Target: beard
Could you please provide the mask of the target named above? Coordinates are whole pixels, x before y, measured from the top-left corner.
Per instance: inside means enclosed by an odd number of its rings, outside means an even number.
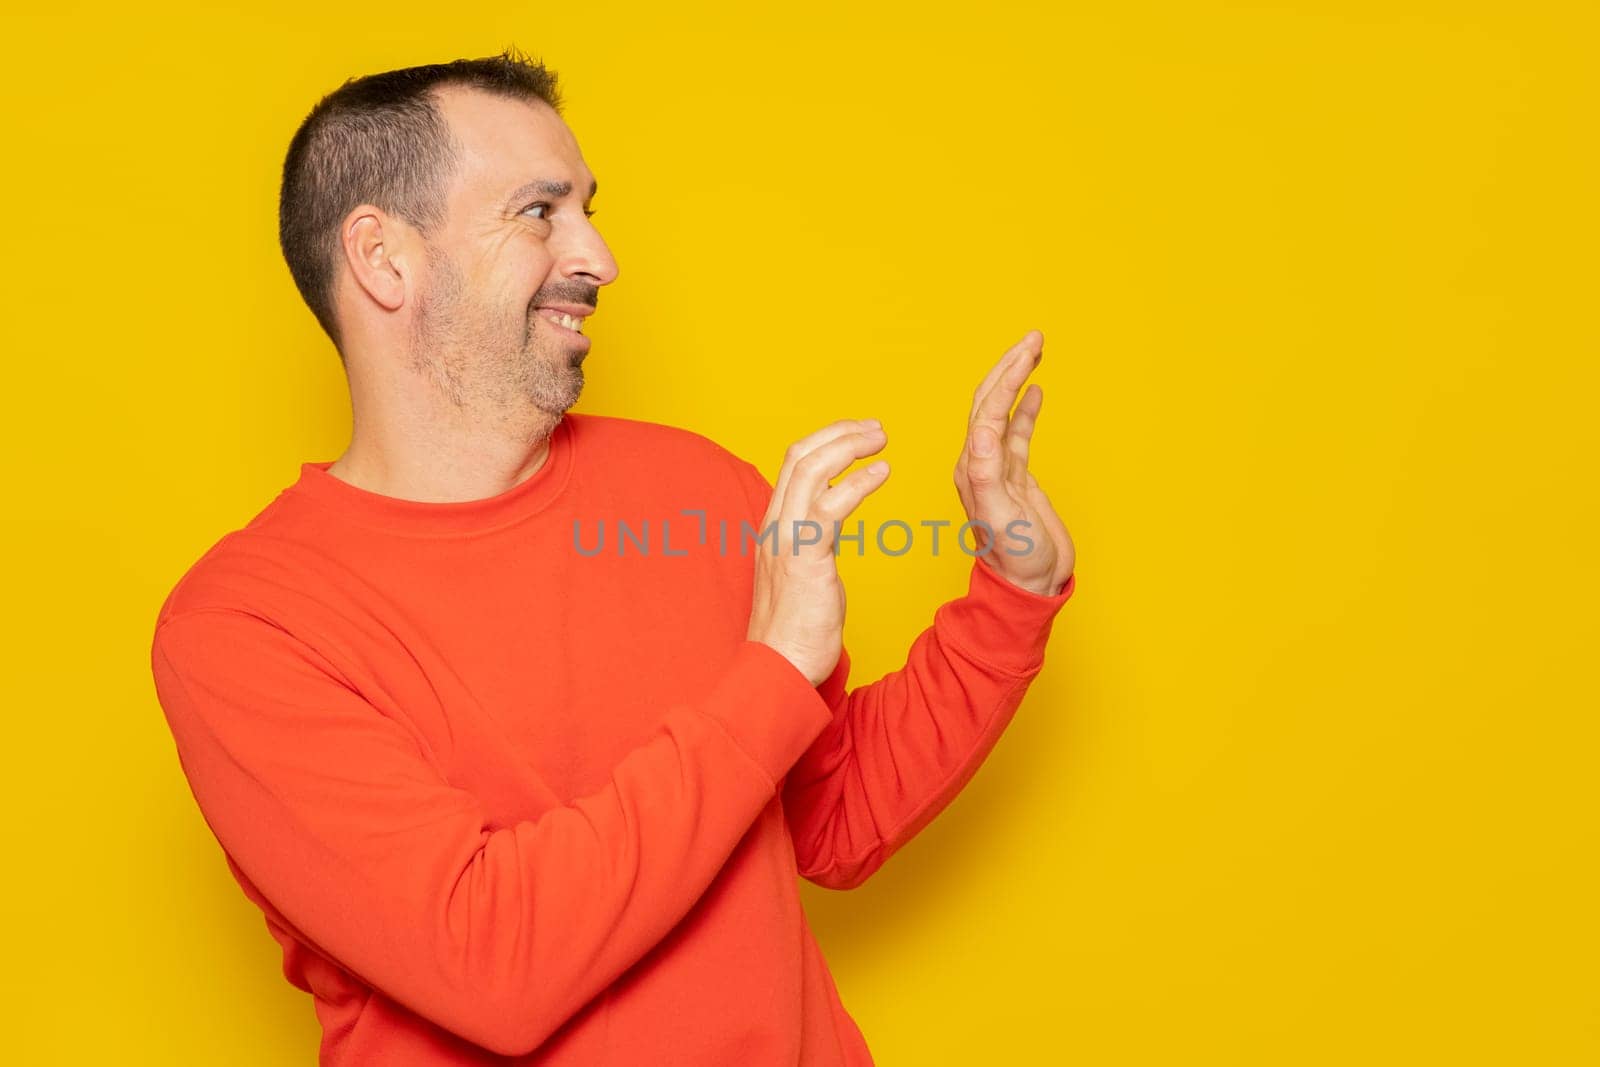
[[[420,295],[410,337],[410,369],[429,378],[437,390],[456,408],[484,406],[489,410],[510,413],[517,404],[529,404],[557,418],[575,405],[583,389],[582,352],[564,343],[549,330],[539,331],[534,306],[542,301],[543,291],[525,308],[512,310],[477,301],[450,257],[429,247],[429,283]]]

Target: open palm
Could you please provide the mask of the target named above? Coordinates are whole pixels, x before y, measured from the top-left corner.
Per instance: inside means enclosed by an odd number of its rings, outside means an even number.
[[[1008,350],[988,373],[974,393],[965,442],[954,472],[954,481],[977,542],[975,549],[987,564],[1017,586],[1042,595],[1057,595],[1073,572],[1076,557],[1070,535],[1034,475],[1028,469],[1030,444],[1043,402],[1043,388],[1033,383],[1017,404],[1018,391],[1042,358],[1043,335],[1035,329]]]

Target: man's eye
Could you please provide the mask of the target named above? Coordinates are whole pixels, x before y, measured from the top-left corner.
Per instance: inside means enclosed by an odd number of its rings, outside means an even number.
[[[538,202],[527,207],[520,213],[526,215],[532,213],[534,218],[547,219],[552,206],[547,202]],[[587,217],[592,218],[598,211],[585,208],[582,213]]]

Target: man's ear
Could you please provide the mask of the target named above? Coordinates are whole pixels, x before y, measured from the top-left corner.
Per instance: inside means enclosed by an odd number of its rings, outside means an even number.
[[[352,210],[344,219],[340,232],[342,251],[358,288],[385,310],[397,311],[405,302],[410,273],[404,233],[407,227],[399,219],[370,204],[363,204]]]

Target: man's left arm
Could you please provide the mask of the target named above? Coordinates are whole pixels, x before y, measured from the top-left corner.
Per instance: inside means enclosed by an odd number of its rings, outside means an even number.
[[[1044,660],[1044,651],[1054,617],[1073,591],[1072,577],[1056,596],[1042,596],[1014,586],[981,559],[973,561],[967,595],[939,606],[932,624],[913,641],[905,666],[868,685],[847,691],[848,651],[819,691],[835,712],[831,722],[790,771],[784,783],[783,804],[801,875],[819,885],[842,890],[859,885],[944,809],[974,775],[1008,725]]]
[[[818,885],[843,889],[859,885],[946,807],[972,777],[1000,737],[1041,667],[1053,619],[1074,591],[1075,552],[1069,535],[1028,466],[1029,447],[1042,403],[1042,389],[1033,384],[1017,403],[1018,392],[1042,356],[1042,335],[1030,333],[998,361],[975,391],[964,445],[953,476],[976,544],[967,595],[940,605],[930,626],[914,640],[904,667],[871,684],[848,691],[849,653],[818,690],[834,710],[833,720],[791,770],[784,784],[783,803],[801,875]]]

